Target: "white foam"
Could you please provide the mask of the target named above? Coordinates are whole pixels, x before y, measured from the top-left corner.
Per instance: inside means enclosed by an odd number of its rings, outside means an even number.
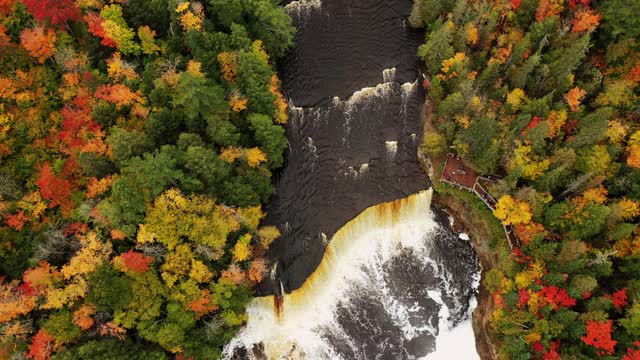
[[[308,17],[312,11],[318,10],[321,8],[322,4],[321,0],[298,0],[290,3],[285,6],[285,11],[291,16],[295,16],[300,17],[304,15]]]
[[[477,301],[474,297],[470,300],[468,318],[454,327],[450,327],[447,321],[449,315],[449,311],[446,305],[441,299],[440,294],[435,293],[432,299],[441,304],[440,313],[439,333],[436,339],[436,347],[435,351],[427,355],[423,360],[450,360],[454,359],[467,360],[473,360],[480,359],[476,349],[475,340],[475,336],[472,324],[471,314],[477,305]],[[480,280],[474,279],[474,285],[476,288]]]
[[[244,329],[225,347],[225,355],[229,357],[234,347],[243,346],[250,348],[254,344],[263,343],[267,352],[275,358],[289,352],[294,346],[305,354],[308,359],[338,358],[317,331],[319,327],[328,327],[340,334],[340,326],[335,323],[335,309],[339,301],[345,298],[346,294],[354,283],[368,283],[377,278],[383,276],[381,264],[399,253],[402,248],[413,248],[424,253],[425,244],[424,235],[436,230],[438,226],[433,219],[430,209],[431,191],[424,191],[407,207],[401,208],[396,216],[379,217],[377,212],[367,210],[357,217],[355,225],[345,226],[332,240],[329,247],[333,255],[324,259],[321,265],[330,268],[330,271],[324,271],[320,279],[305,286],[304,295],[284,296],[283,316],[279,319],[274,312],[272,298],[255,298],[247,308],[248,322]],[[411,337],[418,329],[412,329],[408,319],[408,314],[412,309],[404,307],[390,298],[384,305],[402,327],[407,337]],[[335,241],[337,237],[349,238],[349,241]]]
[[[423,360],[473,360],[480,359],[476,349],[475,340],[475,336],[472,324],[471,316],[477,305],[477,301],[475,296],[471,298],[468,309],[467,318],[453,327],[449,324],[448,319],[450,314],[447,306],[441,299],[441,295],[435,291],[429,292],[430,297],[441,305],[439,317],[439,332],[436,341],[436,347],[435,351],[427,355]],[[480,283],[481,273],[476,273],[473,278],[472,287],[476,290]]]
[[[469,235],[465,233],[460,233],[459,236],[460,239],[467,241],[471,240],[470,239]]]
[[[383,72],[383,81],[384,83],[391,82],[395,81],[396,73],[396,68],[394,67],[395,68],[384,69]]]
[[[398,141],[386,141],[385,144],[387,154],[389,158],[394,158],[397,153],[398,149]]]

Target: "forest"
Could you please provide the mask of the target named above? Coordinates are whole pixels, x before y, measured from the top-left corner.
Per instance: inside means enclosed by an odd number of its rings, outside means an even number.
[[[245,308],[252,296],[252,287],[267,275],[266,250],[279,233],[275,227],[261,225],[263,206],[273,192],[272,173],[283,165],[287,108],[273,64],[290,48],[296,28],[277,0],[0,0],[0,359],[218,359],[223,346],[246,320]]]
[[[640,102],[640,1],[542,0],[415,0],[410,20],[411,26],[424,29],[427,35],[418,52],[425,69],[424,85],[433,108],[433,122],[439,131],[425,134],[422,151],[430,157],[452,152],[469,160],[480,173],[502,176],[488,191],[499,201],[493,215],[505,225],[514,225],[521,246],[511,249],[505,236],[491,241],[499,264],[484,275],[483,285],[491,292],[490,339],[496,344],[498,359],[640,359]]]

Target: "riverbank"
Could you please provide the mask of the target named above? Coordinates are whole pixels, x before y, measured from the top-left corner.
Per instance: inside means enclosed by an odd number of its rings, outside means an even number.
[[[419,147],[418,157],[423,170],[427,173],[435,189],[433,204],[446,212],[452,220],[452,227],[455,232],[468,234],[480,259],[482,270],[482,279],[477,297],[478,305],[474,311],[472,320],[478,354],[482,360],[491,360],[497,358],[497,347],[491,340],[489,325],[489,318],[494,309],[490,294],[483,284],[484,277],[487,272],[498,264],[497,247],[492,245],[504,240],[504,234],[500,225],[483,203],[472,194],[452,187],[439,181],[442,168],[445,162],[446,154],[425,155]],[[428,97],[423,107],[421,115],[423,136],[428,133],[439,133],[433,121],[433,106]]]

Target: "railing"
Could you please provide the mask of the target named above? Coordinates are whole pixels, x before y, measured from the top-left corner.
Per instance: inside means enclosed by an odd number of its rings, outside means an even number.
[[[458,188],[469,191],[476,194],[490,210],[494,211],[496,207],[497,202],[480,183],[480,181],[484,181],[491,183],[500,178],[494,175],[482,176],[477,176],[473,185],[473,188],[470,188],[454,181],[447,180],[444,175],[444,169],[446,169],[449,158],[453,157],[453,155],[449,154],[441,175],[440,181],[444,182]],[[519,240],[515,232],[515,228],[511,225],[502,225],[510,247],[512,249],[519,246]]]

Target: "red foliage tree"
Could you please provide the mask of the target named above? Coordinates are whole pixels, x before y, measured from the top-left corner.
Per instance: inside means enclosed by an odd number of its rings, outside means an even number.
[[[74,149],[78,149],[84,147],[92,139],[102,143],[103,134],[100,126],[91,116],[91,109],[87,97],[77,97],[72,105],[67,105],[60,111],[63,118],[62,124],[62,129],[58,132],[57,137],[63,144],[61,151],[67,154],[72,154]]]
[[[519,292],[518,307],[520,308],[524,308],[527,304],[530,298],[530,296],[529,292],[525,289],[520,289]]]
[[[63,28],[67,21],[78,21],[82,19],[82,14],[80,8],[76,6],[73,0],[22,0],[30,12],[39,23],[47,22],[60,28]]]
[[[45,331],[42,329],[40,329],[33,338],[33,340],[28,352],[27,357],[34,360],[46,360],[50,357],[53,345],[55,339]]]
[[[637,61],[633,68],[630,70],[626,77],[627,79],[637,83],[638,82],[640,82],[640,61]]]
[[[614,353],[617,342],[611,338],[613,321],[609,320],[605,322],[598,322],[589,320],[586,327],[587,335],[580,339],[586,344],[597,348],[596,352],[597,356],[610,355]]]
[[[560,354],[556,351],[560,348],[560,343],[561,342],[557,341],[555,342],[551,342],[550,347],[548,351],[544,351],[542,359],[545,360],[559,360],[561,359]]]
[[[575,8],[578,4],[582,4],[584,7],[589,8],[589,4],[591,0],[569,0],[569,8],[571,9]]]
[[[543,288],[540,292],[550,305],[556,310],[562,307],[570,307],[576,305],[576,300],[571,297],[565,289],[559,288],[555,286],[548,286]]]
[[[45,163],[40,170],[39,178],[37,184],[40,189],[40,192],[43,198],[49,200],[49,207],[52,208],[59,205],[63,211],[63,213],[68,213],[72,207],[72,203],[70,198],[72,186],[71,182],[65,179],[56,177],[50,165]]]
[[[101,45],[116,48],[118,44],[112,39],[107,36],[102,24],[103,20],[98,13],[90,13],[84,18],[88,25],[88,29],[91,34],[102,39],[101,41]]]
[[[534,116],[529,124],[527,125],[527,129],[531,129],[538,125],[542,120],[540,117],[536,116]]]
[[[626,288],[624,288],[616,292],[611,295],[611,299],[616,308],[619,310],[628,304],[627,298]]]
[[[32,283],[28,281],[24,281],[20,286],[19,284],[18,289],[23,295],[27,296],[31,296],[39,294],[38,293],[37,289],[33,287]]]
[[[629,348],[627,349],[627,353],[623,356],[622,360],[640,360],[640,341],[636,341],[633,343],[636,348]]]
[[[0,15],[4,15],[8,14],[12,11],[13,7],[16,2],[16,0],[0,0]]]
[[[145,255],[141,253],[130,250],[130,251],[121,255],[123,262],[127,269],[133,272],[138,273],[142,273],[148,270],[149,266],[153,261],[153,258]]]

